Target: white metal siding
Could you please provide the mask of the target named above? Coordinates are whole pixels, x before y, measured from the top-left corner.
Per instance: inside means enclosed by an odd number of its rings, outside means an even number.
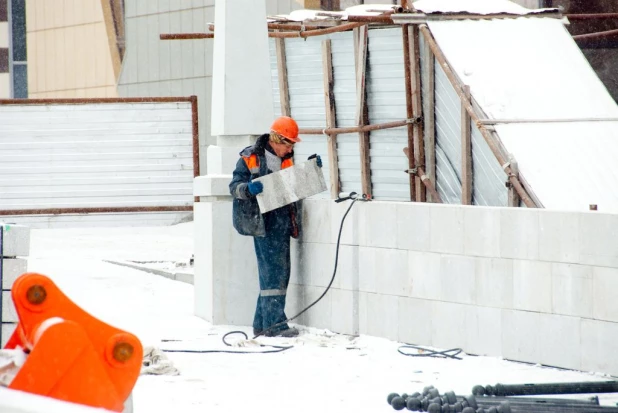
[[[473,168],[473,204],[485,206],[507,206],[508,202],[508,191],[505,184],[508,178],[506,174],[493,154],[487,143],[476,126],[473,123],[471,136],[472,142]]]
[[[370,124],[376,124],[404,120],[407,116],[406,104],[402,28],[392,29],[369,30],[367,85],[367,101]],[[410,183],[408,174],[403,172],[408,169],[408,160],[402,149],[408,146],[408,136],[406,127],[401,127],[370,132],[370,151],[372,186],[372,195],[374,199],[391,200],[410,200]]]
[[[166,206],[192,206],[193,156],[192,114],[190,102],[172,103],[104,103],[92,104],[0,105],[0,209],[9,210],[25,209]]]
[[[436,134],[435,138],[436,156],[436,179],[437,189],[444,203],[461,204],[461,106],[459,98],[439,64],[435,62],[435,114]]]

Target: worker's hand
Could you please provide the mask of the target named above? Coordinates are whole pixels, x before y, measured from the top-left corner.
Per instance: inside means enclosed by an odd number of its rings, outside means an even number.
[[[262,182],[254,182],[250,181],[247,186],[249,193],[253,196],[255,196],[262,192],[263,192],[263,186]]]
[[[317,165],[320,169],[323,166],[322,161],[320,156],[316,154],[313,154],[307,159],[310,160],[315,158],[316,160]]]

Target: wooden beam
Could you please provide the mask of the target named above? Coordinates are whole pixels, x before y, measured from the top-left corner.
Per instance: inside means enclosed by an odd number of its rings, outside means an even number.
[[[409,64],[411,75],[413,119],[422,118],[423,113],[422,108],[422,99],[420,57],[420,37],[417,25],[413,25],[408,33],[410,52],[410,60]],[[424,168],[425,164],[425,158],[423,122],[415,122],[413,129],[413,137],[415,164]],[[421,184],[421,179],[417,175],[415,184],[416,192],[415,197],[417,202],[426,202],[426,193],[425,186]]]
[[[424,124],[423,131],[426,136],[426,163],[425,167],[427,176],[435,186],[436,178],[436,161],[435,138],[435,61],[433,53],[429,47],[424,47],[424,59],[425,64],[423,68],[425,82],[426,82],[422,100],[424,111],[423,122]],[[435,201],[432,197],[430,201]]]
[[[404,65],[404,75],[406,106],[406,115],[407,119],[412,119],[414,115],[412,91],[412,65],[410,41],[410,29],[409,25],[402,25]],[[417,167],[414,140],[414,125],[409,122],[407,126],[408,164],[409,169],[413,169]],[[416,185],[419,178],[414,174],[409,174],[410,201],[417,201]]]
[[[287,69],[285,46],[285,40],[282,38],[275,38],[276,54],[277,61],[278,81],[280,98],[281,112],[282,116],[291,116],[291,112],[289,98],[289,93]]]
[[[358,41],[356,61],[356,90],[357,94],[356,115],[357,125],[363,126],[368,124],[368,111],[366,101],[366,66],[368,38],[368,26],[364,25],[356,29],[358,34],[357,37]],[[372,193],[370,163],[370,141],[368,132],[359,132],[359,144],[361,163],[361,180],[362,192],[372,199]]]
[[[322,58],[323,68],[324,90],[325,108],[327,128],[336,128],[336,112],[334,90],[334,84],[332,60],[331,40],[327,39],[322,41]],[[337,134],[328,134],[328,149],[330,176],[331,194],[332,199],[339,197],[340,189],[337,149]]]
[[[463,205],[472,205],[472,187],[473,183],[472,164],[471,130],[471,119],[462,101],[461,108],[461,140],[462,162],[462,196],[461,201]],[[470,100],[470,87],[467,85],[463,85],[463,91],[468,103]]]

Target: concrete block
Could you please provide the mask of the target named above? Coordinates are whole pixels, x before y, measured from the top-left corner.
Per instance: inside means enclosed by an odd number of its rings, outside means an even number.
[[[466,329],[472,328],[476,330],[477,326],[466,325],[466,321],[470,322],[474,320],[466,316],[469,310],[468,305],[437,301],[432,302],[432,303],[432,329],[431,340],[432,346],[443,349],[460,348],[464,348],[466,341]]]
[[[368,296],[370,293],[359,291],[358,296],[359,303],[358,305],[359,327],[359,334],[367,334],[367,330],[368,320],[367,321],[368,313]]]
[[[1,328],[0,333],[1,333],[0,348],[4,348],[5,345],[12,335],[16,328],[17,324],[15,323],[9,323],[5,324],[1,324]]]
[[[335,247],[331,244],[309,243],[304,243],[302,251],[303,253],[301,257],[300,265],[305,268],[306,273],[308,273],[308,285],[325,288],[329,283],[333,275]]]
[[[241,326],[252,325],[255,312],[259,289],[249,289],[237,288],[230,286],[223,286],[219,285],[215,292],[216,293],[214,305],[214,324],[223,324]]]
[[[573,263],[579,262],[580,246],[580,213],[570,212],[562,212],[542,210],[538,211],[540,228],[539,235],[539,256],[541,260],[546,261]]]
[[[2,291],[2,308],[1,317],[0,321],[5,322],[18,322],[19,320],[12,300],[10,291]]]
[[[366,329],[365,334],[389,339],[397,341],[399,321],[398,323],[399,306],[397,297],[389,295],[368,293],[366,300]]]
[[[304,285],[309,285],[310,281],[309,276],[309,266],[303,265],[305,261],[304,258],[306,254],[305,249],[306,244],[292,238],[290,246],[291,250],[290,254],[291,258],[291,271],[290,282],[295,284]]]
[[[508,310],[503,310],[502,326],[509,326],[502,329],[502,351],[503,357],[515,360],[546,364],[571,369],[581,369],[580,355],[581,349],[580,318],[524,311]]]
[[[513,308],[519,310],[535,311],[547,313],[551,313],[552,305],[551,263],[534,261],[513,260]]]
[[[330,202],[326,200],[304,200],[302,206],[303,221],[302,224],[302,242],[321,243],[330,243],[331,237],[331,224],[330,215],[331,213]]]
[[[552,313],[564,315],[575,316],[589,318],[593,318],[593,302],[596,298],[593,295],[593,272],[592,267],[572,264],[558,263],[552,263]]]
[[[398,340],[406,343],[419,345],[421,344],[431,346],[432,330],[432,302],[428,300],[418,299],[403,297],[399,297],[398,301],[399,309],[398,317],[399,323],[398,336]]]
[[[359,220],[359,209],[364,204],[356,203],[355,204],[346,216],[341,233],[341,245],[359,245],[359,235],[360,231]],[[331,201],[326,201],[322,200],[320,201],[330,205],[330,217],[331,223],[330,227],[331,235],[330,242],[336,244],[343,217],[350,206],[349,202],[335,203]]]
[[[478,258],[475,265],[476,277],[475,281],[476,293],[476,304],[480,306],[511,309],[509,308],[513,308],[513,260],[508,259],[490,258]]]
[[[359,247],[359,291],[366,292],[377,292],[377,277],[382,275],[379,265],[376,261],[376,250],[378,249],[367,247]]]
[[[247,311],[245,307],[245,296],[248,292],[252,302],[256,299],[258,290],[257,264],[253,247],[253,238],[239,235],[232,226],[232,212],[231,203],[226,201],[218,202],[202,202],[194,204],[194,216],[196,228],[200,228],[195,235],[195,250],[203,252],[196,255],[194,269],[195,303],[196,315],[218,324],[232,324],[253,319],[247,317]]]
[[[333,294],[326,294],[323,299],[314,306],[309,311],[305,313],[305,319],[306,325],[317,328],[332,329],[332,324],[333,317],[332,306]],[[309,305],[317,299],[324,292],[324,288],[309,286],[304,287],[304,300],[303,304],[305,307]]]
[[[397,219],[397,248],[405,250],[422,251],[429,251],[430,247],[430,241],[431,221],[430,216],[431,206],[413,203],[407,203],[403,204],[398,204],[396,209]]]
[[[333,285],[334,287],[346,290],[358,290],[359,284],[359,246],[352,246],[342,245],[340,248],[337,269],[337,273]],[[330,264],[334,267],[334,262]]]
[[[347,290],[332,289],[328,293],[332,295],[331,299],[332,311],[331,330],[338,333],[354,335],[358,333],[359,314],[358,313],[358,297],[353,297],[359,293]]]
[[[500,257],[500,209],[495,208],[477,207],[467,207],[463,209],[464,229],[464,254],[468,255],[484,257]]]
[[[295,284],[290,283],[287,290],[285,312],[287,317],[293,317],[301,312],[305,308],[304,305],[305,303],[304,298],[305,294],[304,290],[305,286],[301,285]],[[297,324],[306,325],[305,321],[304,314],[291,322]]]
[[[359,242],[361,246],[366,246],[384,248],[397,248],[397,242],[398,221],[397,212],[397,204],[389,202],[370,202],[360,205],[359,212],[359,223],[360,227],[359,236]]]
[[[464,248],[464,238],[463,209],[457,206],[432,205],[430,213],[430,251],[451,254],[463,254]]]
[[[606,214],[595,212],[586,212],[580,214],[580,263],[594,265],[618,268],[618,245],[615,241],[618,237],[618,215],[614,214]]]
[[[618,269],[599,267],[593,267],[593,317],[598,320],[618,322],[618,300],[616,300],[616,292],[618,288]]]
[[[30,228],[25,226],[12,224],[4,224],[3,228],[3,242],[1,255],[5,257],[28,256],[30,248]]]
[[[10,290],[12,286],[15,279],[27,271],[27,260],[20,258],[7,258],[2,261],[3,270],[2,275],[2,289]]]
[[[502,333],[502,310],[497,308],[477,307],[469,307],[466,313],[465,324],[461,328],[465,331],[466,337],[464,347],[465,352],[471,354],[491,356],[500,356],[502,349],[501,337]]]
[[[475,263],[476,259],[473,257],[446,255],[441,256],[440,272],[441,298],[446,301],[467,304],[472,304],[476,302],[475,291]]]
[[[613,322],[584,319],[581,322],[581,366],[582,370],[587,371],[599,372],[614,375],[618,375],[618,359],[615,355],[615,345],[618,341],[618,324]]]
[[[230,197],[229,185],[232,179],[232,175],[211,175],[207,176],[199,176],[194,178],[193,191],[194,196],[200,197],[205,196],[219,196]]]
[[[442,299],[441,272],[441,254],[436,254],[410,251],[408,252],[409,266],[412,282],[412,287],[411,298],[417,298],[437,300]]]
[[[374,262],[376,274],[376,291],[381,294],[386,294],[396,296],[410,296],[412,292],[412,278],[409,271],[408,251],[392,249],[374,248]]]
[[[265,213],[320,193],[328,189],[326,185],[322,169],[318,167],[316,158],[308,161],[296,163],[294,166],[254,179],[257,182],[262,182],[264,189],[263,193],[258,194],[256,198],[261,212]]]
[[[513,258],[535,260],[539,258],[539,218],[538,211],[531,209],[515,208],[500,209],[500,256],[503,258]]]

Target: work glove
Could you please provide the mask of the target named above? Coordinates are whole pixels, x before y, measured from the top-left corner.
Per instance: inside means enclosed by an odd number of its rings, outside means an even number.
[[[309,160],[316,158],[316,162],[318,167],[321,168],[323,167],[322,161],[320,156],[316,154],[312,154],[308,159]]]
[[[262,192],[263,192],[263,186],[262,182],[252,182],[251,180],[248,184],[247,188],[250,195],[255,196]]]

